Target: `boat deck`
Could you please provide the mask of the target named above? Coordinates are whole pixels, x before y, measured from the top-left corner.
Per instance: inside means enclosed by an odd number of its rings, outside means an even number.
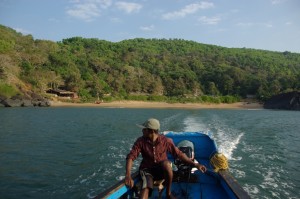
[[[172,193],[176,198],[189,199],[199,198],[206,199],[218,199],[223,198],[221,199],[232,198],[225,190],[221,183],[216,179],[216,175],[215,174],[211,172],[207,172],[206,174],[202,174],[200,171],[196,171],[194,175],[193,174],[188,182],[181,182],[183,181],[176,182],[176,176],[172,184]],[[152,196],[149,198],[154,199],[159,198],[158,188],[155,188],[153,191]],[[165,198],[165,189],[162,195],[162,198]]]

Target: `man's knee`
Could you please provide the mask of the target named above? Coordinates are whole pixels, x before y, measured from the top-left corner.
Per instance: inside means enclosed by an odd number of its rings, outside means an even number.
[[[162,168],[165,170],[172,170],[172,166],[170,161],[168,160],[166,160],[162,162]]]

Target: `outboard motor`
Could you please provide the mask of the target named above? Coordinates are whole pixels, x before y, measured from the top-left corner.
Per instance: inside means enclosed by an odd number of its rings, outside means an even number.
[[[178,143],[177,147],[185,154],[186,154],[187,157],[192,159],[193,161],[194,159],[194,145],[191,141],[187,140],[184,140],[179,143]],[[185,175],[190,173],[192,168],[190,167],[192,166],[188,165],[180,160],[178,159],[177,158],[174,162],[178,169],[178,171],[181,175]]]

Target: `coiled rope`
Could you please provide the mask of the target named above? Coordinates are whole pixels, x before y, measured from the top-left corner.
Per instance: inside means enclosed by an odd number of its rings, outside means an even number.
[[[225,170],[229,168],[227,167],[229,167],[227,158],[222,153],[218,153],[218,152],[212,155],[210,159],[210,163],[213,167],[215,172],[218,172],[220,170]]]

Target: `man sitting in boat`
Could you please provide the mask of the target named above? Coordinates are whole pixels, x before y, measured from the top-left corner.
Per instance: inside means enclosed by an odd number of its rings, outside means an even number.
[[[135,142],[130,152],[127,156],[126,161],[126,167],[125,184],[131,188],[135,185],[131,177],[131,171],[133,162],[138,156],[141,152],[143,158],[139,168],[140,174],[143,182],[141,191],[140,198],[147,199],[149,195],[151,196],[154,181],[164,179],[165,181],[166,190],[167,198],[175,198],[171,193],[171,189],[173,174],[171,163],[167,158],[167,153],[171,153],[175,160],[175,157],[205,173],[207,168],[205,166],[195,162],[189,158],[175,146],[172,140],[168,138],[163,135],[159,134],[160,124],[158,120],[153,118],[150,118],[141,125],[143,136],[139,137]]]

